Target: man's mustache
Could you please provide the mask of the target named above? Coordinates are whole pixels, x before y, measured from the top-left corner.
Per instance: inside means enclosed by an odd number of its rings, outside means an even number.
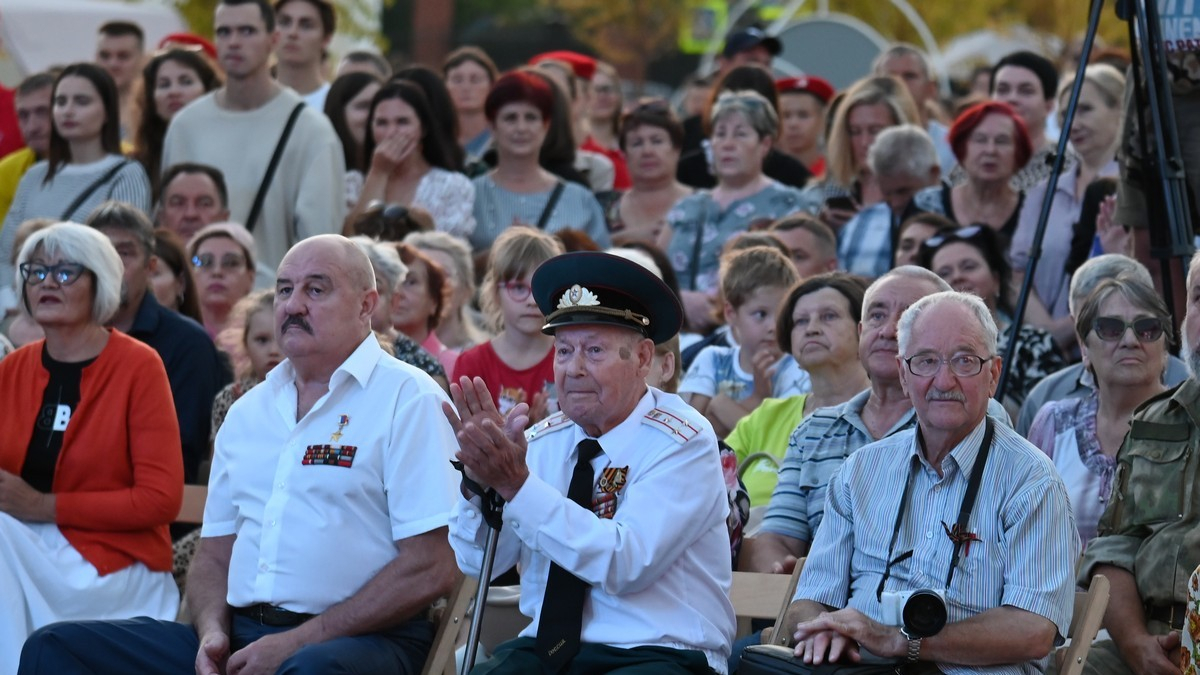
[[[964,394],[958,391],[940,392],[931,389],[926,396],[926,401],[956,401],[965,403],[966,401]]]
[[[295,326],[301,329],[310,335],[314,334],[310,325],[299,315],[290,315],[285,320],[281,326],[280,333],[285,333],[290,327]]]

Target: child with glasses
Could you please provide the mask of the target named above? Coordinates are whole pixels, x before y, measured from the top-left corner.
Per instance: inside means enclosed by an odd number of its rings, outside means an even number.
[[[762,246],[730,252],[721,260],[720,279],[724,318],[730,329],[735,346],[710,346],[701,351],[685,373],[679,392],[684,399],[707,417],[720,437],[726,436],[741,418],[753,411],[765,398],[785,398],[810,391],[809,377],[799,366],[793,356],[782,351],[776,338],[777,314],[788,289],[799,280],[790,258],[774,248]]]
[[[455,377],[480,377],[485,381],[502,416],[518,403],[525,402],[530,405],[529,421],[533,423],[558,410],[554,386],[553,359],[553,337],[542,333],[545,319],[532,296],[530,284],[534,271],[544,262],[564,252],[562,245],[555,237],[529,227],[511,227],[499,236],[493,244],[481,292],[481,302],[486,318],[498,332],[492,339],[462,353],[455,365]]]

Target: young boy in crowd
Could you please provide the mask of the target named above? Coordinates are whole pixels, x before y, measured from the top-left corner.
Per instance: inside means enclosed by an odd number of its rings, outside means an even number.
[[[708,346],[701,352],[687,370],[679,389],[680,395],[709,419],[720,438],[727,435],[741,418],[756,408],[764,398],[793,396],[808,391],[808,377],[791,355],[782,353],[775,338],[777,311],[786,291],[799,280],[792,260],[773,247],[757,246],[728,253],[722,259],[719,272],[724,317],[731,330],[734,346]]]

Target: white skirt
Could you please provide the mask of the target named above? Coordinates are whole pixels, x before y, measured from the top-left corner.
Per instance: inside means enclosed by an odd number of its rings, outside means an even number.
[[[98,619],[109,620],[146,616],[163,620],[175,620],[179,605],[179,594],[170,572],[153,572],[140,562],[104,577],[70,545],[54,523],[24,523],[0,511],[0,663],[0,675],[11,675],[16,672],[22,645],[28,636],[37,629],[58,621]]]

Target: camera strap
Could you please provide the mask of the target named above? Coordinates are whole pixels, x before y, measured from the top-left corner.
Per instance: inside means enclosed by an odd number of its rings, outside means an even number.
[[[977,497],[993,436],[993,423],[990,417],[985,416],[985,431],[968,483],[960,508],[955,532],[965,531]],[[914,550],[910,549],[893,559],[893,553],[907,507],[912,481],[913,468],[910,464],[886,558],[887,562],[876,592],[878,602],[882,602],[882,594],[892,566],[912,557]],[[953,551],[945,586],[948,590],[958,563],[963,542],[962,538],[955,538]],[[923,447],[919,425],[916,432],[918,444]]]

